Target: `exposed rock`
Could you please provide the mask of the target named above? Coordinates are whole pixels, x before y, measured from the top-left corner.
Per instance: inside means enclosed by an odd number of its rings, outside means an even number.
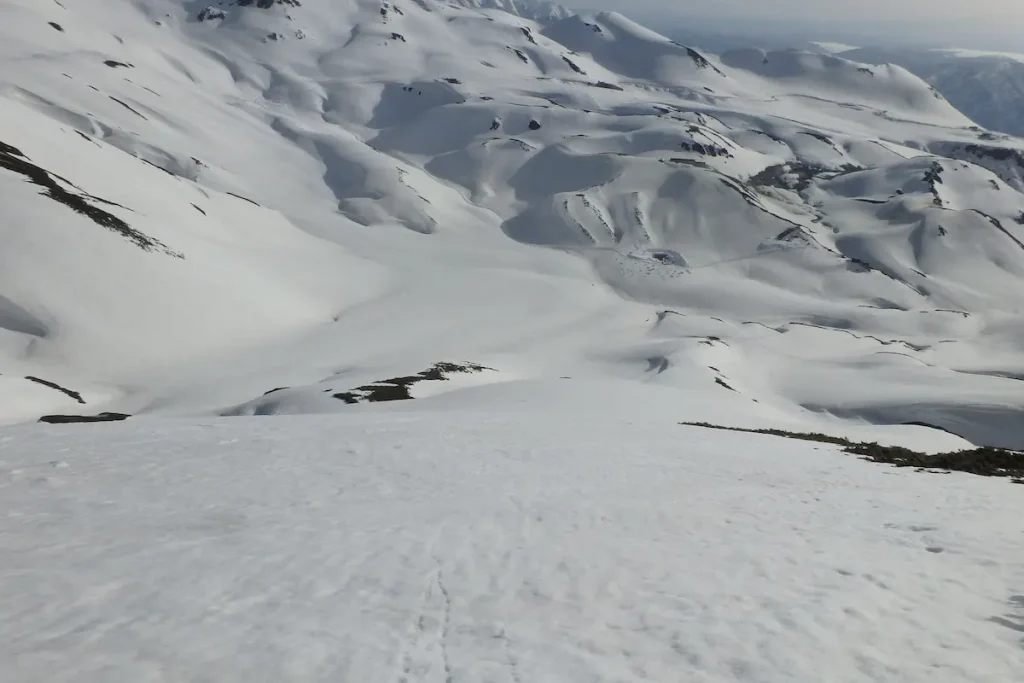
[[[681,146],[684,150],[707,156],[716,157],[722,157],[731,158],[733,155],[724,147],[710,143],[704,144],[693,141],[689,142],[682,142]]]
[[[815,178],[829,179],[860,170],[860,168],[852,165],[846,165],[838,169],[807,163],[794,162],[789,164],[774,165],[769,167],[749,178],[749,185],[772,187],[800,192],[806,189]]]
[[[525,63],[529,64],[530,60],[525,53],[518,49],[509,47],[508,49],[514,53],[519,59]]]
[[[123,107],[145,120],[149,120],[145,116],[135,109],[123,101],[119,99],[112,96],[108,95],[109,98]]]
[[[301,7],[301,0],[221,0],[218,4],[222,7],[238,7],[242,8],[253,7],[261,9],[270,9],[276,5],[280,5],[290,7]],[[208,6],[197,13],[197,20],[200,21],[220,20],[225,19],[227,15],[223,8]]]
[[[97,415],[92,416],[80,415],[45,415],[39,418],[39,423],[58,424],[87,423],[121,421],[125,420],[132,416],[127,414],[108,412],[102,412]]]
[[[943,207],[943,203],[938,191],[938,185],[943,183],[942,176],[944,169],[942,165],[937,161],[932,163],[930,167],[924,175],[923,180],[928,186],[933,197],[933,204],[939,207]]]
[[[725,74],[708,60],[701,54],[695,50],[674,41],[672,41],[674,45],[683,49],[687,52],[687,54],[693,61],[699,69],[705,69],[709,68],[718,74],[724,76]]]
[[[562,60],[575,72],[581,75],[586,75],[586,72],[580,67],[567,57],[563,55]]]
[[[409,392],[410,387],[420,382],[427,381],[448,381],[452,375],[483,372],[492,369],[473,363],[465,363],[459,364],[447,362],[442,362],[436,364],[429,369],[410,376],[392,378],[371,384],[358,387],[350,391],[334,394],[333,397],[350,404],[355,404],[365,402],[381,402],[409,400],[414,398]]]
[[[26,376],[25,379],[32,382],[42,385],[60,392],[75,400],[79,403],[84,405],[86,403],[79,392],[68,389],[57,384],[34,376]]]
[[[226,18],[226,14],[223,10],[210,6],[208,6],[201,10],[197,15],[197,20],[201,22],[216,20],[222,20]]]
[[[841,447],[843,452],[858,456],[868,461],[924,470],[959,471],[981,476],[1011,478],[1020,482],[1024,476],[1024,453],[1001,448],[983,447],[946,453],[928,454],[896,446],[883,446],[876,443],[853,442],[845,438],[816,433],[793,432],[775,429],[755,429],[731,427],[706,423],[687,422],[682,424],[688,426],[766,435],[791,439],[824,443]],[[955,433],[940,426],[923,424],[928,427]]]
[[[124,208],[117,204],[83,193],[77,194],[66,189],[61,184],[74,187],[70,182],[35,165],[19,150],[0,141],[0,167],[21,174],[34,184],[44,188],[43,195],[90,219],[95,223],[124,237],[145,251],[159,251],[177,258],[185,258],[182,254],[171,250],[161,242],[130,227],[125,221],[89,202],[103,203]]]
[[[229,191],[225,193],[227,194],[247,202],[259,208],[260,204],[253,200],[240,195]]]

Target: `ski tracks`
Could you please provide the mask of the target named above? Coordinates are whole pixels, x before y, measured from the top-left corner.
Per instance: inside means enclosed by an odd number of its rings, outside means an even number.
[[[485,680],[497,683],[523,683],[520,658],[514,647],[511,624],[521,613],[524,584],[518,571],[521,567],[520,551],[525,549],[530,526],[534,521],[526,512],[483,518],[467,524],[441,523],[436,534],[423,550],[433,567],[422,580],[423,588],[410,610],[411,616],[396,657],[396,683],[453,683]]]
[[[396,681],[400,683],[414,683],[440,681],[450,683],[453,679],[447,643],[451,620],[451,598],[444,584],[442,567],[438,563],[438,568],[430,577],[409,630],[406,643],[400,653],[400,671]]]

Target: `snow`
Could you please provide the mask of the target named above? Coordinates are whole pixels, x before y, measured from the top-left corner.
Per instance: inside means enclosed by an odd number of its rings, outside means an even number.
[[[810,44],[815,48],[818,49],[827,54],[838,55],[844,52],[847,52],[858,49],[858,47],[841,43],[824,41],[815,41]]]
[[[1024,53],[992,51],[977,50],[958,48],[939,48],[931,50],[934,52],[940,52],[965,58],[994,57],[1002,57],[1019,61],[1024,61]]]
[[[613,12],[577,15],[520,2],[344,2],[220,5],[224,19],[198,21],[203,4],[160,0],[84,0],[71,4],[2,0],[0,93],[0,139],[63,190],[160,247],[146,252],[124,235],[47,197],[20,172],[0,167],[0,377],[0,420],[10,424],[57,412],[195,416],[349,412],[336,394],[445,363],[475,362],[515,381],[632,381],[640,392],[702,395],[705,402],[768,406],[775,422],[886,432],[907,422],[926,422],[975,443],[1021,447],[1024,351],[1019,341],[1024,142],[982,130],[907,70],[807,52],[739,50],[715,57],[673,42]],[[82,394],[82,404],[25,380],[31,375]],[[473,388],[454,382],[438,386],[455,395]]]
[[[542,23],[566,18],[572,14],[569,9],[557,3],[544,0],[452,0],[451,5],[485,10],[494,9]]]
[[[962,474],[930,475],[867,463],[817,444],[683,427],[644,412],[562,413],[537,392],[518,413],[507,399],[469,412],[363,408],[345,416],[136,421],[112,425],[8,428],[2,439],[0,646],[4,681],[199,680],[617,681],[621,680],[816,681],[824,670],[832,681],[1009,681],[1024,675],[1024,655],[1019,646],[1023,571],[1017,526],[993,521],[1019,519],[1024,503],[1014,485]]]
[[[0,1],[0,494],[0,681],[588,681],[810,681],[1007,682],[1024,676],[1019,487],[964,474],[925,474],[861,461],[828,445],[682,426],[682,422],[819,432],[936,453],[985,444],[1024,448],[1024,351],[1020,293],[1024,274],[1024,141],[984,130],[909,70],[802,51],[705,53],[671,41],[613,11],[576,15],[554,4],[516,0],[357,0],[215,3],[168,0]],[[43,414],[130,413],[125,423],[33,425]]]
[[[894,63],[905,67],[935,87],[955,106],[983,126],[992,130],[1019,136],[1024,133],[1024,120],[1020,115],[1024,96],[1024,55],[1018,53],[947,48],[937,49],[904,49],[858,48],[842,54],[846,58],[873,63]]]

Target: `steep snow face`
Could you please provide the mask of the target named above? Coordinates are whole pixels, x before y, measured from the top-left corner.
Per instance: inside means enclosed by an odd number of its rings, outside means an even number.
[[[262,415],[360,410],[359,403],[440,396],[593,380],[609,401],[648,397],[744,422],[838,429],[846,418],[901,430],[907,422],[928,423],[976,442],[1024,446],[1020,300],[1024,230],[1020,141],[981,130],[908,71],[799,52],[706,54],[664,38],[616,14],[528,13],[519,2],[341,1],[184,3],[168,0],[83,0],[73,3],[0,0],[0,335],[0,420],[21,421],[48,412]]]

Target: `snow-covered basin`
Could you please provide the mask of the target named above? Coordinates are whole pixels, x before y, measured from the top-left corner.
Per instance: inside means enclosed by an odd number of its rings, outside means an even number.
[[[1006,683],[1024,679],[1024,487],[970,475],[917,473],[862,461],[827,445],[684,426],[645,412],[395,410],[370,407],[332,416],[130,421],[118,424],[8,427],[0,432],[0,682],[17,681],[325,681],[550,682],[657,681]]]

